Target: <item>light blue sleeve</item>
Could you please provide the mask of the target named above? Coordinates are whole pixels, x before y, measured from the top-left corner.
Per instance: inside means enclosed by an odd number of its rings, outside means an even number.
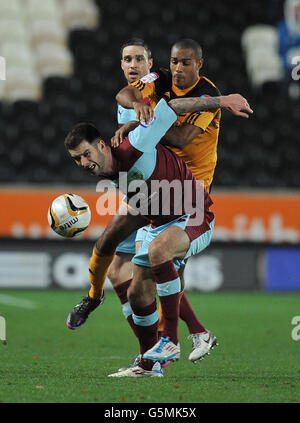
[[[118,109],[117,114],[118,124],[125,124],[130,121],[135,120],[136,120],[136,114],[134,109],[126,109],[120,105],[118,103]]]
[[[147,126],[140,125],[135,129],[129,133],[129,140],[132,146],[140,151],[145,152],[151,152],[156,146],[161,139],[172,125],[177,119],[177,115],[166,102],[164,99],[161,99],[155,107],[154,112],[155,117],[151,124]]]

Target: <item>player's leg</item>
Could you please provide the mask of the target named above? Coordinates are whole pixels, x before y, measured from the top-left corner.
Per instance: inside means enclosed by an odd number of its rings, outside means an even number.
[[[121,252],[117,249],[116,253],[108,271],[108,277],[120,301],[122,307],[122,311],[125,318],[129,324],[135,335],[135,326],[133,322],[132,315],[132,310],[128,301],[127,294],[128,289],[131,283],[133,274],[133,264],[131,261],[133,257],[135,250],[133,250],[133,254],[125,253]],[[134,241],[133,243],[133,249],[134,247]]]
[[[87,319],[89,314],[96,308],[104,302],[104,293],[103,289],[109,267],[113,260],[117,246],[131,234],[139,228],[145,225],[145,219],[141,216],[134,216],[130,214],[126,214],[126,205],[121,205],[118,211],[95,244],[89,265],[89,278],[91,286],[88,294],[69,314],[67,320],[67,326],[71,329],[78,329],[84,324]]]
[[[211,239],[213,228],[213,221],[211,227],[205,229],[201,226],[193,229],[193,235],[191,235],[186,227],[179,227],[177,222],[160,233],[150,244],[148,250],[152,270],[155,275],[165,321],[164,335],[159,343],[151,350],[147,351],[144,357],[152,359],[170,359],[168,352],[170,345],[174,348],[178,339],[178,317],[175,313],[177,302],[179,311],[178,291],[180,286],[180,280],[178,272],[176,272],[175,263],[180,259],[187,259],[192,255],[197,254],[209,245]],[[203,340],[206,344],[205,356],[216,343],[216,338],[207,330],[207,337]],[[192,362],[199,358],[194,358],[193,350],[189,358]]]
[[[190,334],[195,333],[199,333],[207,331],[198,319],[192,307],[184,290],[185,289],[185,285],[184,272],[185,266],[182,266],[179,271],[181,283],[181,293],[182,293],[180,301],[180,317],[186,324],[188,328]]]
[[[195,319],[195,325],[191,326],[189,338],[192,340],[192,351],[189,356],[189,360],[193,362],[203,359],[206,354],[210,354],[210,350],[214,348],[215,345],[218,345],[216,337],[208,330],[203,331],[202,326],[199,326]],[[185,257],[185,261],[191,256],[199,253],[205,249],[210,243],[213,231],[214,225],[214,219],[210,224],[210,228],[204,232],[200,231],[199,236],[192,240],[191,245]],[[188,226],[185,231],[189,232],[190,228]]]
[[[215,346],[216,342],[216,338],[210,331],[205,328],[196,315],[188,298],[184,291],[182,291],[182,295],[180,301],[180,317],[186,324],[188,328],[190,336],[189,334],[188,338],[192,340],[192,350],[189,356],[189,360],[195,362],[199,360],[203,359],[206,354],[209,354],[209,350]],[[184,287],[184,274],[181,275],[182,286]]]
[[[127,292],[132,280],[134,266],[131,260],[139,248],[144,236],[147,232],[146,228],[142,228],[135,232],[118,245],[114,259],[109,269],[108,276],[121,302],[123,314],[135,334],[135,326],[132,317],[132,310],[128,299]]]
[[[154,283],[150,269],[139,266],[135,266],[133,279],[128,290],[128,298],[133,311],[133,319],[136,326],[136,332],[138,337],[140,348],[141,358],[139,362],[136,366],[130,367],[122,371],[109,375],[111,377],[120,377],[163,376],[160,364],[151,362],[142,358],[143,353],[153,346],[157,342],[158,338],[157,334],[158,314],[156,304],[156,284]]]
[[[109,268],[107,275],[113,287],[115,287],[122,283],[132,279],[133,271],[133,264],[131,261],[135,253],[132,254],[121,252],[117,250],[113,260]]]
[[[145,358],[153,359],[157,357],[162,360],[172,360],[177,359],[180,352],[178,331],[179,309],[181,290],[181,286],[180,277],[173,261],[174,258],[183,258],[188,250],[190,243],[188,235],[180,228],[176,226],[171,226],[156,236],[151,242],[148,249],[148,253],[152,271],[157,285],[157,290],[164,318],[164,326],[161,341],[144,355]]]
[[[184,272],[185,266],[181,266],[178,272],[180,278],[181,284],[180,300],[179,309],[179,318],[185,322],[187,326],[188,330],[190,334],[189,336],[193,342],[193,351],[195,350],[195,346],[199,344],[198,339],[200,334],[204,334],[208,331],[199,320],[184,290],[185,285],[184,276]],[[159,338],[162,334],[164,329],[164,318],[160,301],[159,303],[159,317],[158,332]],[[201,355],[197,358],[200,359]]]

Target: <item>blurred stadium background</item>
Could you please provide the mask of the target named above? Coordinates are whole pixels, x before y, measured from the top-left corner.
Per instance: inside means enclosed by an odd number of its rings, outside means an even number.
[[[241,2],[234,0],[211,2],[187,0],[183,2],[162,0],[149,2],[109,0],[0,0],[0,217],[0,288],[46,288],[80,289],[89,287],[87,265],[94,239],[98,236],[112,216],[98,216],[95,210],[98,195],[95,180],[77,169],[66,155],[63,144],[64,136],[74,124],[80,121],[93,121],[105,138],[110,138],[117,126],[115,94],[125,83],[120,67],[119,48],[124,41],[134,36],[143,37],[152,49],[155,65],[168,66],[171,45],[180,38],[194,38],[203,46],[205,63],[202,73],[214,82],[223,94],[240,93],[247,98],[255,113],[246,121],[223,111],[218,149],[218,160],[212,192],[216,217],[216,228],[212,245],[200,256],[189,261],[186,276],[188,289],[208,292],[221,290],[300,291],[300,173],[299,169],[300,155],[299,139],[300,119],[300,81],[292,77],[292,58],[300,55],[299,20],[293,21],[299,31],[294,43],[285,51],[279,25],[285,22],[284,1],[272,0]],[[53,198],[65,192],[73,192],[83,196],[91,205],[93,217],[90,227],[80,240],[59,240],[47,225],[47,210]]]

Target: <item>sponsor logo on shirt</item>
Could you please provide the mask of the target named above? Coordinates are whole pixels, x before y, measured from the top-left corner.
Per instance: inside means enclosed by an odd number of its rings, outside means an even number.
[[[154,72],[152,72],[139,79],[143,82],[147,84],[150,83],[154,82],[155,80],[159,78],[158,74]]]

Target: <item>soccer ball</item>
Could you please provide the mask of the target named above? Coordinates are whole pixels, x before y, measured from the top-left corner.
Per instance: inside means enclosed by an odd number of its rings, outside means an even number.
[[[54,231],[62,237],[69,238],[79,235],[88,227],[91,219],[91,212],[88,204],[79,196],[75,194],[63,194],[56,198],[52,203],[48,211],[48,220],[49,224]]]

